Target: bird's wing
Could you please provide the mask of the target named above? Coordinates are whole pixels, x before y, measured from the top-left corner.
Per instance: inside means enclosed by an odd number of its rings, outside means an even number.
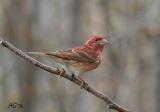
[[[80,47],[80,48],[69,49],[55,52],[50,53],[46,53],[46,55],[51,56],[55,56],[53,57],[59,58],[67,62],[68,61],[85,62],[86,63],[95,63],[95,62],[97,58],[96,56],[98,56],[93,52],[89,51],[89,52],[87,52],[88,50],[84,47]]]

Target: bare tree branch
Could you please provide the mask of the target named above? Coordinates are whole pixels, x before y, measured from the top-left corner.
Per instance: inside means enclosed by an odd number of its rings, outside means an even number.
[[[37,67],[38,67],[53,74],[58,75],[60,74],[60,72],[58,68],[51,67],[40,62],[36,60],[22,51],[18,49],[8,42],[6,41],[2,41],[4,40],[0,39],[0,43],[2,46],[7,48],[15,54],[20,57],[29,62]],[[112,101],[109,97],[104,95],[91,87],[86,83],[85,83],[83,87],[84,89],[85,90],[94,95],[95,96],[96,96],[102,100],[107,103],[109,109],[116,110],[118,112],[132,112],[118,105]],[[70,74],[64,73],[66,74],[62,74],[62,78],[63,77],[67,79],[80,86],[81,84],[81,82],[74,77],[73,78]]]

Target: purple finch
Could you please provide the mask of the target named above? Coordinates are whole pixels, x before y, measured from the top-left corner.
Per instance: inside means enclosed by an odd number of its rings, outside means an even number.
[[[102,52],[104,48],[104,46],[109,42],[104,38],[106,37],[100,36],[92,36],[91,38],[86,41],[84,45],[70,49],[63,50],[54,52],[48,52],[44,53],[40,52],[28,52],[28,54],[32,54],[46,56],[52,59],[58,63],[63,69],[63,71],[66,71],[70,73],[76,77],[81,83],[81,89],[83,86],[85,81],[80,77],[79,78],[79,74],[81,74],[85,72],[90,71],[97,68],[101,63],[102,61]]]

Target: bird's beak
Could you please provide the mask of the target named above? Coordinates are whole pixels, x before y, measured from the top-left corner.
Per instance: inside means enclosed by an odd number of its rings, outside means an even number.
[[[100,40],[96,42],[98,45],[104,45],[108,44],[108,40],[104,39]]]

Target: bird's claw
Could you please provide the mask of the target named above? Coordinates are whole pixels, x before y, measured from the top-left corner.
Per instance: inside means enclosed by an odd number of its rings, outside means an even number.
[[[57,66],[57,70],[55,70],[59,73],[57,74],[61,76],[60,77],[64,76],[62,75],[65,74],[66,71],[62,68],[62,70],[60,70]]]
[[[83,89],[85,84],[86,84],[86,80],[85,82],[81,77],[77,77],[77,78],[80,82],[80,88]]]
[[[81,86],[81,90],[82,89],[85,87],[83,86],[87,84],[87,83],[84,79]]]
[[[83,89],[85,82],[86,81],[82,81],[80,87],[82,89]]]

